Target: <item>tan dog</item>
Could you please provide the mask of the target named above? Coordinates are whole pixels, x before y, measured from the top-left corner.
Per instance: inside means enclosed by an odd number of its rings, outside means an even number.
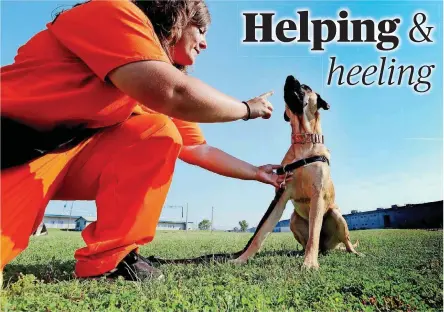
[[[286,104],[284,118],[292,126],[292,143],[282,162],[283,167],[301,159],[309,159],[314,156],[323,156],[324,161],[315,161],[294,170],[292,180],[288,185],[271,213],[263,225],[259,228],[253,241],[244,253],[232,262],[239,263],[244,263],[260,249],[266,237],[273,229],[281,217],[288,200],[292,201],[295,209],[290,219],[290,228],[296,239],[305,249],[304,268],[319,268],[318,255],[319,251],[325,252],[337,248],[340,243],[344,243],[346,251],[359,255],[355,250],[355,246],[351,243],[347,224],[335,202],[335,195],[333,182],[331,178],[329,165],[330,153],[323,143],[324,139],[322,133],[319,109],[329,109],[329,105],[316,93],[312,91],[310,87],[301,84],[292,76],[288,76],[284,88],[284,97]]]

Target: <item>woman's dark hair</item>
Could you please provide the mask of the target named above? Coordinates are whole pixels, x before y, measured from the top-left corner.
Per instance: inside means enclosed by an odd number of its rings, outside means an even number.
[[[211,22],[210,13],[204,0],[131,0],[148,18],[151,22],[164,50],[172,62],[170,51],[170,47],[177,43],[182,34],[182,30],[187,26],[191,24],[199,28],[207,28]],[[186,71],[186,66],[175,64],[175,67],[184,72]],[[54,23],[58,16],[62,11],[55,15],[53,22]],[[73,7],[89,2],[89,0],[75,5]]]
[[[159,38],[161,44],[168,56],[172,59],[168,49],[178,42],[182,34],[182,30],[188,25],[193,25],[199,28],[207,28],[211,22],[210,13],[204,0],[132,0],[144,13],[148,17],[152,24],[155,32]],[[176,64],[175,66],[185,72],[185,66]]]

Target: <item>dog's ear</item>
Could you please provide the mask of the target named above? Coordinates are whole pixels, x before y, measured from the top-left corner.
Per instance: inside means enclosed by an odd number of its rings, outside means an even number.
[[[331,107],[330,106],[326,101],[322,99],[320,95],[317,93],[316,92],[317,96],[317,106],[318,110],[322,108],[322,109],[327,110]]]
[[[290,122],[290,119],[286,113],[285,111],[284,114],[284,119],[286,122]]]

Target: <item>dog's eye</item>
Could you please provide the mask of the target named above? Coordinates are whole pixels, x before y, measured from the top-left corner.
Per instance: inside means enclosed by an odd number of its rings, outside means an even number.
[[[304,84],[305,85],[301,85],[301,88],[308,92],[312,92],[312,89],[308,86]]]

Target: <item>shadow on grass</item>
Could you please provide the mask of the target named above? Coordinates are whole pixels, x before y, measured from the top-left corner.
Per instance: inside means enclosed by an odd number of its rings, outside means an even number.
[[[267,251],[258,253],[255,257],[260,257],[277,256],[296,257],[300,257],[304,255],[304,251],[298,250],[279,250],[277,251]]]
[[[4,283],[8,284],[16,282],[20,277],[22,275],[31,274],[35,276],[37,280],[40,280],[46,283],[48,283],[71,280],[75,278],[74,273],[74,268],[75,260],[63,261],[52,259],[45,263],[33,264],[8,264],[4,269]]]
[[[237,258],[241,255],[240,251],[235,253],[228,253],[208,254],[196,257],[191,258],[169,259],[165,259],[158,257],[154,256],[150,256],[147,258],[151,263],[156,264],[171,264],[169,265],[178,264],[197,264],[220,263],[225,263]],[[254,258],[258,258],[274,256],[299,257],[305,253],[303,251],[287,250],[280,250],[278,251],[267,251],[261,252],[255,255]]]

